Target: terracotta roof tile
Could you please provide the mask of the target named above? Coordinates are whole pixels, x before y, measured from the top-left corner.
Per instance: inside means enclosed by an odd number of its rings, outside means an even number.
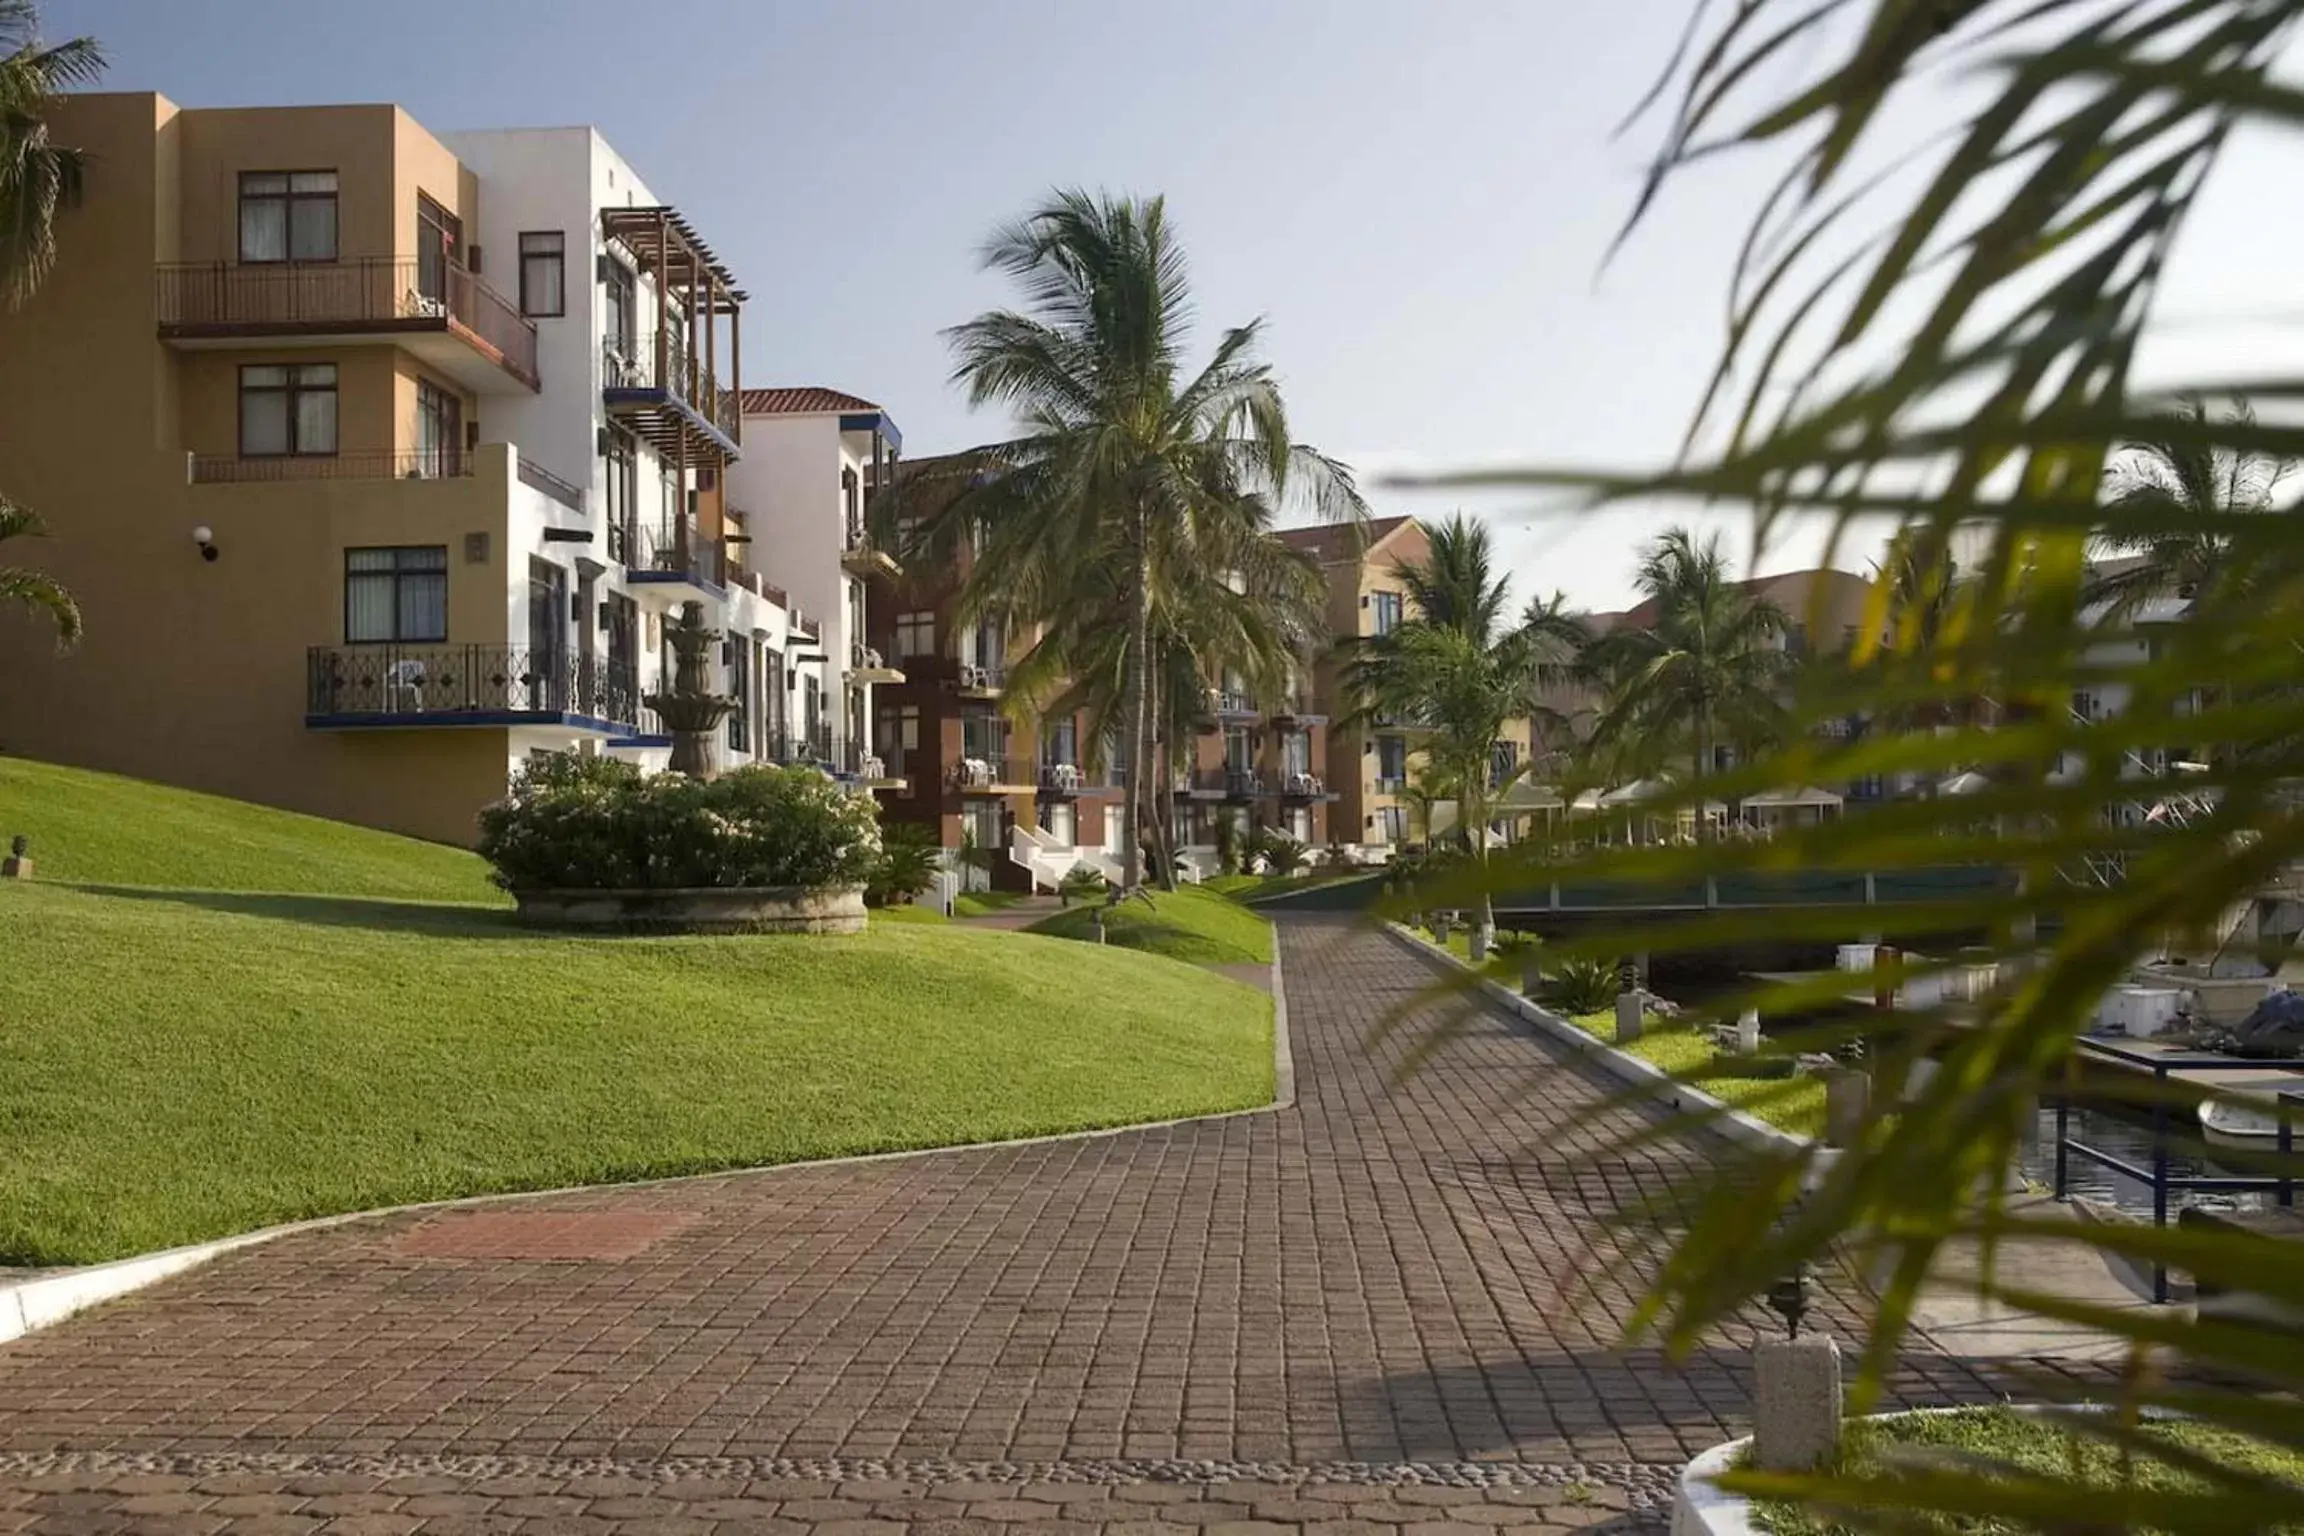
[[[1323,564],[1346,560],[1372,546],[1413,519],[1404,516],[1370,520],[1364,540],[1360,540],[1349,524],[1326,524],[1280,530],[1278,536],[1289,547],[1310,553]]]
[[[743,390],[741,394],[742,413],[748,416],[766,415],[879,411],[881,407],[872,402],[841,391],[820,387],[781,387]]]

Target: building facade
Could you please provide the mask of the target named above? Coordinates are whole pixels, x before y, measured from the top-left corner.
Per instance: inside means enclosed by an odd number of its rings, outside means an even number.
[[[737,700],[721,755],[730,763],[789,756],[795,699],[837,696],[850,672],[823,645],[839,614],[799,611],[762,565],[730,472],[743,456],[740,287],[691,222],[589,128],[433,134],[391,105],[197,110],[134,92],[69,97],[57,106],[52,130],[90,155],[85,202],[59,220],[57,270],[31,302],[0,319],[0,459],[9,493],[49,523],[39,563],[77,593],[88,621],[84,644],[60,658],[33,626],[0,619],[0,749],[136,775],[451,842],[471,839],[475,816],[533,751],[579,749],[660,763],[669,746],[647,702],[670,674],[662,626],[690,603],[723,635],[718,685]]]

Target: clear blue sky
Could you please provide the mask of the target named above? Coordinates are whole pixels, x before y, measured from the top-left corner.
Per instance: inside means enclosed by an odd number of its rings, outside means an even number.
[[[1022,0],[513,0],[46,0],[45,32],[96,35],[111,53],[110,88],[159,90],[188,106],[395,100],[431,128],[592,123],[686,212],[748,285],[747,384],[827,384],[873,398],[894,412],[913,455],[963,446],[998,434],[951,389],[940,330],[1008,297],[974,262],[986,232],[1056,183],[1165,194],[1191,252],[1205,331],[1262,313],[1300,437],[1376,473],[1494,461],[1654,464],[1675,447],[1719,343],[1729,263],[1763,177],[1756,165],[1686,177],[1664,209],[1604,271],[1601,256],[1628,208],[1655,125],[1610,136],[1667,55],[1691,0],[1203,0],[1164,6]],[[1596,608],[1623,600],[1629,546],[1658,520],[1633,514],[1537,523],[1488,502],[1522,593],[1559,587]],[[1376,489],[1379,512],[1444,513],[1456,500]]]

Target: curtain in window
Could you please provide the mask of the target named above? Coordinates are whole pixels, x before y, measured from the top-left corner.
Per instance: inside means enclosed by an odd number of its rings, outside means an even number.
[[[240,452],[245,456],[283,455],[292,449],[286,367],[248,367],[241,370],[240,421]]]
[[[297,369],[300,384],[321,383],[321,388],[300,388],[295,395],[296,420],[295,451],[301,454],[334,454],[337,450],[337,401],[334,366]]]
[[[268,262],[285,260],[288,255],[288,212],[286,176],[251,177],[242,179],[239,212],[239,239],[240,259],[245,262]]]
[[[346,639],[348,643],[379,642],[396,639],[395,574],[395,552],[388,549],[355,549],[346,551]]]
[[[333,261],[338,253],[336,174],[332,172],[297,173],[292,179],[295,196],[290,209],[290,257],[299,261]]]

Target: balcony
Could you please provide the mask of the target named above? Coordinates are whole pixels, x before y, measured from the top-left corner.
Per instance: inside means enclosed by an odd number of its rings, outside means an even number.
[[[1300,693],[1293,693],[1281,697],[1266,714],[1274,723],[1282,725],[1305,726],[1325,723],[1328,717],[1316,709],[1310,696]]]
[[[673,602],[725,602],[726,596],[724,553],[717,540],[705,534],[687,519],[676,519],[665,525],[627,527],[622,538],[627,560],[627,584],[666,596]]]
[[[736,459],[740,406],[736,391],[722,388],[718,379],[689,353],[684,338],[668,330],[628,352],[613,338],[602,344],[603,403],[609,413],[670,459],[685,457],[690,464]]]
[[[1178,776],[1178,792],[1195,799],[1247,800],[1266,792],[1264,777],[1253,769],[1223,767],[1211,769],[1195,769]]]
[[[876,576],[891,578],[899,574],[901,569],[896,559],[888,552],[875,546],[861,518],[849,518],[846,523],[841,561],[844,570],[861,578]]]
[[[1039,793],[1044,798],[1075,798],[1088,787],[1087,776],[1079,765],[1069,762],[1044,762],[1040,764],[1038,772]]]
[[[192,484],[215,484],[354,479],[432,480],[470,478],[475,472],[475,454],[445,448],[407,451],[252,457],[196,456],[190,460],[189,477]]]
[[[1306,771],[1286,771],[1279,776],[1277,789],[1280,797],[1285,800],[1306,801],[1333,801],[1339,797],[1325,790],[1324,783],[1320,776]]]
[[[465,386],[485,394],[539,391],[536,327],[517,308],[460,265],[423,263],[412,258],[360,258],[330,263],[208,263],[163,265],[156,272],[157,331],[162,340],[183,349],[308,346],[390,340]]]
[[[898,770],[864,743],[832,735],[828,728],[820,727],[815,731],[793,730],[764,732],[757,755],[759,760],[783,765],[814,767],[839,780],[855,782],[869,788],[902,789],[906,783]]]
[[[630,735],[639,720],[634,688],[614,683],[610,667],[583,668],[574,655],[494,645],[345,645],[309,649],[306,727],[327,729],[545,726],[615,737]]]
[[[878,650],[862,645],[854,645],[851,649],[848,679],[851,683],[861,685],[884,684],[903,684],[907,676],[901,669],[887,663]]]
[[[981,756],[964,754],[951,765],[946,778],[952,787],[964,794],[1000,795],[1034,793],[1037,787],[1037,777],[1031,764],[1022,759],[1000,756]]]
[[[987,664],[963,661],[957,666],[955,690],[961,698],[983,700],[998,699],[1005,685],[1005,664],[997,663]]]
[[[1250,696],[1244,691],[1220,688],[1210,690],[1213,713],[1220,721],[1237,722],[1258,718],[1260,712]]]

